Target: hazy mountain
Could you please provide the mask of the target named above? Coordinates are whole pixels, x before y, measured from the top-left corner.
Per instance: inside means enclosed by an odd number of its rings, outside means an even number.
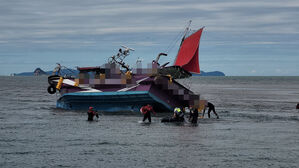
[[[218,71],[207,72],[201,71],[200,74],[192,74],[192,76],[224,76],[226,75],[222,72]]]

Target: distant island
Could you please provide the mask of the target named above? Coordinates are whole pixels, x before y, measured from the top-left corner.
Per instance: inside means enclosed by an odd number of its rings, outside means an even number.
[[[192,76],[225,76],[225,74],[224,73],[219,71],[215,71],[209,72],[201,71],[200,74],[192,74]]]
[[[45,76],[45,75],[47,76],[52,74],[52,71],[44,71],[40,68],[36,68],[33,72],[29,72],[15,73],[11,74],[11,76]],[[201,73],[199,74],[192,74],[192,76],[225,76],[225,74],[224,73],[219,71],[215,71],[209,72],[201,71]],[[75,69],[74,71],[76,71]]]
[[[29,72],[15,73],[14,73],[9,76],[41,76],[45,75],[47,76],[52,74],[52,71],[48,71],[46,72],[44,71],[40,68],[36,68],[33,72]]]

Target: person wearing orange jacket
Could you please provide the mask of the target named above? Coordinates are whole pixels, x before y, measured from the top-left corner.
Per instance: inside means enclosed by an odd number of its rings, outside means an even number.
[[[93,121],[94,116],[96,116],[98,119],[99,117],[98,113],[93,110],[93,107],[89,107],[89,109],[87,113],[88,115],[88,121]]]
[[[155,112],[152,106],[148,104],[147,105],[140,108],[140,111],[143,115],[144,113],[143,122],[147,119],[148,119],[148,120],[151,124],[151,113],[154,113],[155,115]]]

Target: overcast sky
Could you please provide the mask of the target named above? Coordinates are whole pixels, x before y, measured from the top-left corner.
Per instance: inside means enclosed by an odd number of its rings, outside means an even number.
[[[182,1],[158,0],[131,1],[127,0],[15,0],[0,0],[0,75],[7,75],[27,71],[32,71],[37,67],[47,70],[53,70],[56,62],[60,62],[64,65],[73,68],[77,66],[99,66],[106,62],[109,56],[114,55],[121,45],[126,45],[136,50],[127,58],[127,62],[133,65],[138,57],[144,59],[144,64],[155,58],[158,53],[170,50],[168,58],[163,58],[160,62],[174,61],[179,45],[172,46],[176,38],[184,29],[188,20],[192,20],[191,29],[196,30],[205,26],[200,45],[199,55],[200,69],[206,71],[212,71],[219,70],[230,76],[238,75],[243,76],[251,75],[279,76],[284,75],[299,76],[299,0],[253,0],[249,1],[235,0],[186,0]]]

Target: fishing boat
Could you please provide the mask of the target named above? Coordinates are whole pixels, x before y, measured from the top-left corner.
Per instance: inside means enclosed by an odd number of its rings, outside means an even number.
[[[125,63],[125,59],[134,49],[124,46],[120,48],[117,54],[109,58],[106,64],[95,67],[78,67],[76,75],[62,75],[60,63],[51,76],[48,77],[49,86],[47,91],[51,94],[59,94],[58,99],[56,104],[57,108],[69,110],[85,110],[92,105],[97,111],[112,112],[121,112],[125,111],[138,112],[141,107],[147,104],[151,104],[157,112],[167,112],[172,111],[176,107],[186,107],[190,105],[199,105],[200,99],[200,95],[195,93],[185,86],[176,81],[176,79],[183,78],[189,78],[194,73],[200,73],[198,56],[199,44],[203,28],[200,29],[188,36],[186,35],[190,32],[189,25],[185,30],[178,53],[173,65],[167,66],[169,62],[160,65],[159,60],[161,56],[168,56],[164,53],[158,54],[156,58],[149,65],[146,69],[141,66],[141,61],[137,59],[136,68],[132,68]]]

